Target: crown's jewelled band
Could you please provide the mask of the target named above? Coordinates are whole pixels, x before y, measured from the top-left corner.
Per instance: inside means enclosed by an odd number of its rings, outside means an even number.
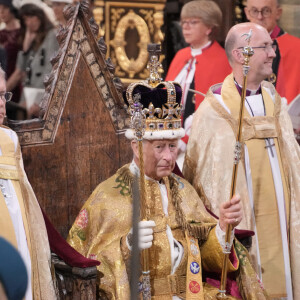
[[[152,120],[147,119],[146,122],[146,131],[153,131],[168,130],[172,130],[181,129],[181,120],[173,119],[175,120],[168,120],[164,119],[160,120],[161,119]]]

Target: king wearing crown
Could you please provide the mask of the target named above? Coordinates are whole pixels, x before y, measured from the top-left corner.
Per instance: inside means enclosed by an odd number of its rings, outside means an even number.
[[[243,246],[236,241],[230,244],[225,244],[225,229],[227,225],[237,226],[242,218],[240,199],[238,195],[220,206],[220,220],[215,219],[208,213],[197,193],[187,181],[173,173],[177,156],[178,141],[185,133],[181,125],[181,101],[182,91],[179,84],[172,82],[162,82],[158,74],[159,62],[155,44],[150,49],[150,60],[148,66],[150,70],[149,80],[131,84],[124,95],[124,99],[131,117],[131,127],[126,132],[126,137],[131,140],[133,159],[131,163],[124,166],[111,177],[98,185],[81,210],[69,233],[68,242],[82,254],[100,261],[99,271],[103,274],[99,288],[100,299],[135,299],[133,292],[139,288],[141,299],[214,299],[218,291],[223,255],[223,251],[230,251],[229,273],[228,299],[266,299],[263,291],[249,263],[247,252]],[[139,193],[141,219],[137,221],[137,238],[133,238],[133,199],[137,189]],[[135,246],[141,251],[141,266],[133,270],[130,261]],[[139,283],[130,290],[130,279],[133,272],[138,273]],[[138,181],[139,189],[134,188]],[[237,277],[237,281],[232,280],[233,277]]]

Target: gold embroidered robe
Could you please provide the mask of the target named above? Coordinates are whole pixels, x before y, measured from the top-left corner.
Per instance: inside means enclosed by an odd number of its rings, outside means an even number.
[[[174,175],[172,175],[163,179],[166,185],[168,193],[168,216],[163,215],[162,200],[158,183],[150,180],[146,180],[147,198],[147,207],[149,211],[149,219],[156,221],[153,244],[150,250],[150,263],[152,294],[152,299],[171,300],[173,294],[186,299],[186,282],[188,254],[187,241],[184,236],[183,226],[189,234],[197,239],[202,243],[201,250],[202,267],[207,270],[220,272],[223,257],[221,248],[215,235],[214,228],[216,221],[207,212],[197,194],[187,181]],[[100,288],[105,292],[109,299],[116,299],[125,300],[130,298],[129,292],[129,280],[126,268],[129,252],[125,242],[125,238],[131,228],[132,208],[131,188],[132,176],[127,165],[118,170],[116,174],[99,185],[86,202],[75,221],[69,233],[68,242],[80,253],[87,257],[98,259],[101,263],[98,269],[105,275],[101,279]],[[240,291],[250,297],[246,299],[266,299],[258,283],[255,272],[250,268],[247,255],[244,249],[239,247],[238,252],[242,262],[243,268],[239,276]],[[171,228],[173,236],[181,243],[184,248],[183,258],[174,275],[171,275],[171,260],[170,247],[166,232],[166,224]],[[214,299],[217,289],[204,284],[204,298],[197,294],[187,299]],[[173,282],[178,282],[177,291],[169,290]],[[237,270],[230,263],[230,271]]]
[[[14,142],[7,132],[0,130],[0,145],[2,153],[0,157],[0,178],[11,180],[13,187],[18,199],[22,215],[22,219],[24,227],[29,250],[31,259],[32,281],[32,287],[33,299],[46,300],[52,300],[56,299],[55,291],[52,279],[51,268],[51,256],[46,228],[40,207],[24,170],[20,146],[18,143],[16,151]],[[1,210],[0,225],[0,235],[4,237],[17,248],[17,242],[12,221],[3,196],[0,191],[0,206]],[[0,126],[11,132],[10,135],[17,135],[6,126]]]
[[[218,215],[219,204],[229,199],[233,164],[233,151],[235,143],[235,137],[237,130],[237,122],[235,111],[239,105],[228,107],[234,114],[229,114],[213,95],[213,91],[221,85],[217,85],[209,90],[205,100],[195,114],[183,171],[186,178],[204,198],[205,205]],[[266,93],[265,87],[275,96],[275,104],[268,103],[267,112],[270,116],[252,118],[246,113],[244,117],[243,135],[250,152],[248,157],[253,158],[256,147],[253,142],[256,138],[259,143],[264,143],[263,137],[274,137],[283,182],[285,190],[288,223],[289,233],[289,245],[294,299],[300,299],[300,289],[299,285],[300,279],[300,228],[299,217],[300,209],[299,205],[300,193],[300,154],[299,147],[294,137],[290,119],[280,99],[272,84],[263,81],[262,85],[263,93]],[[245,172],[244,160],[242,159],[239,165],[237,180],[237,191],[242,197],[244,218],[239,227],[245,229],[254,230],[254,221],[252,217]],[[226,98],[241,99],[233,81],[232,73],[224,81],[222,89],[226,86],[227,90],[221,92],[230,95]],[[264,185],[254,180],[254,187],[263,189],[266,185],[272,193],[272,178],[269,178],[268,184]],[[273,207],[277,208],[276,198],[267,199]],[[263,224],[263,220],[260,220],[261,226],[268,227],[273,231],[273,224]],[[271,172],[265,169],[261,170],[270,177]],[[252,239],[253,243],[252,249],[256,248],[255,239]],[[255,264],[257,259],[252,251],[253,260]],[[265,203],[256,203],[256,208],[261,205]],[[253,191],[255,197],[258,190]],[[261,209],[269,209],[266,205]],[[273,284],[282,284],[274,281]],[[265,157],[266,163],[269,157]]]

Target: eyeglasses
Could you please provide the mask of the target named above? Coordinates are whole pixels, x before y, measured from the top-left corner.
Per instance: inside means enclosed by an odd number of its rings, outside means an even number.
[[[264,46],[262,46],[250,47],[253,49],[264,49],[264,50],[266,53],[270,51],[272,49],[273,49],[275,53],[277,49],[277,45],[275,44],[268,44]],[[237,49],[244,49],[244,47],[240,47]]]
[[[263,7],[262,10],[258,10],[257,8],[253,7],[252,8],[247,11],[249,11],[249,15],[254,18],[257,18],[260,12],[263,18],[264,17],[266,18],[270,16],[272,12],[271,8],[267,7]]]
[[[190,25],[188,26],[193,27],[195,26],[201,22],[200,20],[181,20],[180,23],[181,27],[185,26],[183,25]]]
[[[272,48],[273,49],[275,53],[277,49],[277,45],[275,44],[271,44],[273,45],[267,44],[269,45],[254,47],[251,48],[254,49],[264,49],[265,52],[269,52]]]
[[[9,102],[11,99],[13,95],[13,93],[11,92],[0,92],[0,98],[5,102]]]

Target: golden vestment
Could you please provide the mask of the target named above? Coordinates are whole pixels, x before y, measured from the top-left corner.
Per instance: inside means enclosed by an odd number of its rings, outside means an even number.
[[[20,146],[18,143],[16,151],[14,142],[8,134],[0,129],[0,145],[2,154],[0,157],[0,178],[9,180],[11,181],[18,200],[22,215],[22,219],[26,235],[31,260],[32,280],[32,289],[33,299],[46,300],[51,300],[56,299],[55,291],[52,279],[51,268],[51,257],[47,233],[42,213],[34,193],[24,170]],[[18,249],[14,228],[12,221],[2,193],[0,193],[0,209],[1,213],[0,222],[0,235],[4,237]],[[8,128],[1,126],[11,131],[11,134],[17,135]]]
[[[155,221],[153,245],[150,249],[149,259],[151,276],[152,299],[169,300],[175,295],[183,299],[214,299],[218,290],[202,282],[200,261],[200,280],[199,285],[201,293],[192,295],[188,290],[187,265],[190,261],[190,245],[198,240],[200,244],[202,267],[206,270],[220,272],[223,254],[215,233],[216,220],[209,215],[197,194],[190,184],[185,180],[172,174],[163,179],[168,192],[168,217],[163,213],[161,193],[157,182],[152,180],[146,180],[147,200],[147,208],[149,215],[149,219]],[[99,185],[85,203],[69,233],[68,241],[72,247],[85,256],[99,260],[102,264],[97,268],[105,275],[101,279],[100,287],[110,299],[118,299],[123,300],[130,299],[129,280],[127,267],[130,253],[124,241],[131,228],[132,219],[132,202],[131,187],[133,176],[127,164],[114,175]],[[243,299],[266,299],[253,270],[250,266],[246,252],[239,243],[238,256],[239,262],[238,281],[241,294],[246,295]],[[174,275],[171,275],[171,260],[170,247],[166,232],[167,225],[171,228],[173,236],[184,248],[184,255]],[[238,266],[234,266],[230,263],[229,271],[236,271]],[[185,238],[185,234],[191,235],[191,239]]]
[[[265,272],[266,283],[274,286],[267,292],[275,299],[283,296],[275,290],[285,287],[284,276],[284,267],[282,259],[282,246],[275,190],[267,152],[265,148],[265,138],[273,138],[277,153],[284,193],[286,212],[287,225],[289,232],[289,249],[294,299],[300,299],[300,227],[299,218],[300,208],[299,204],[300,190],[300,154],[299,147],[294,137],[293,131],[289,116],[282,105],[280,97],[275,90],[272,84],[262,82],[262,95],[265,103],[266,113],[265,117],[251,117],[245,109],[243,128],[243,138],[248,149],[251,171],[254,203],[255,219],[253,219],[252,210],[250,204],[245,169],[244,154],[239,164],[236,192],[240,194],[243,202],[243,210],[244,218],[239,226],[241,228],[255,231],[255,223],[257,229],[259,246],[263,265],[263,281]],[[218,215],[219,204],[229,199],[234,156],[233,152],[235,143],[240,96],[235,86],[232,73],[225,80],[222,86],[221,95],[226,106],[231,110],[229,114],[213,94],[213,90],[218,89],[219,85],[212,87],[207,94],[206,99],[195,114],[183,171],[186,178],[204,198],[205,205]],[[275,96],[275,104],[273,102],[269,92]],[[255,239],[253,239],[252,249],[256,248]],[[256,263],[257,258],[253,256],[253,263]],[[255,256],[254,252],[250,252]]]

